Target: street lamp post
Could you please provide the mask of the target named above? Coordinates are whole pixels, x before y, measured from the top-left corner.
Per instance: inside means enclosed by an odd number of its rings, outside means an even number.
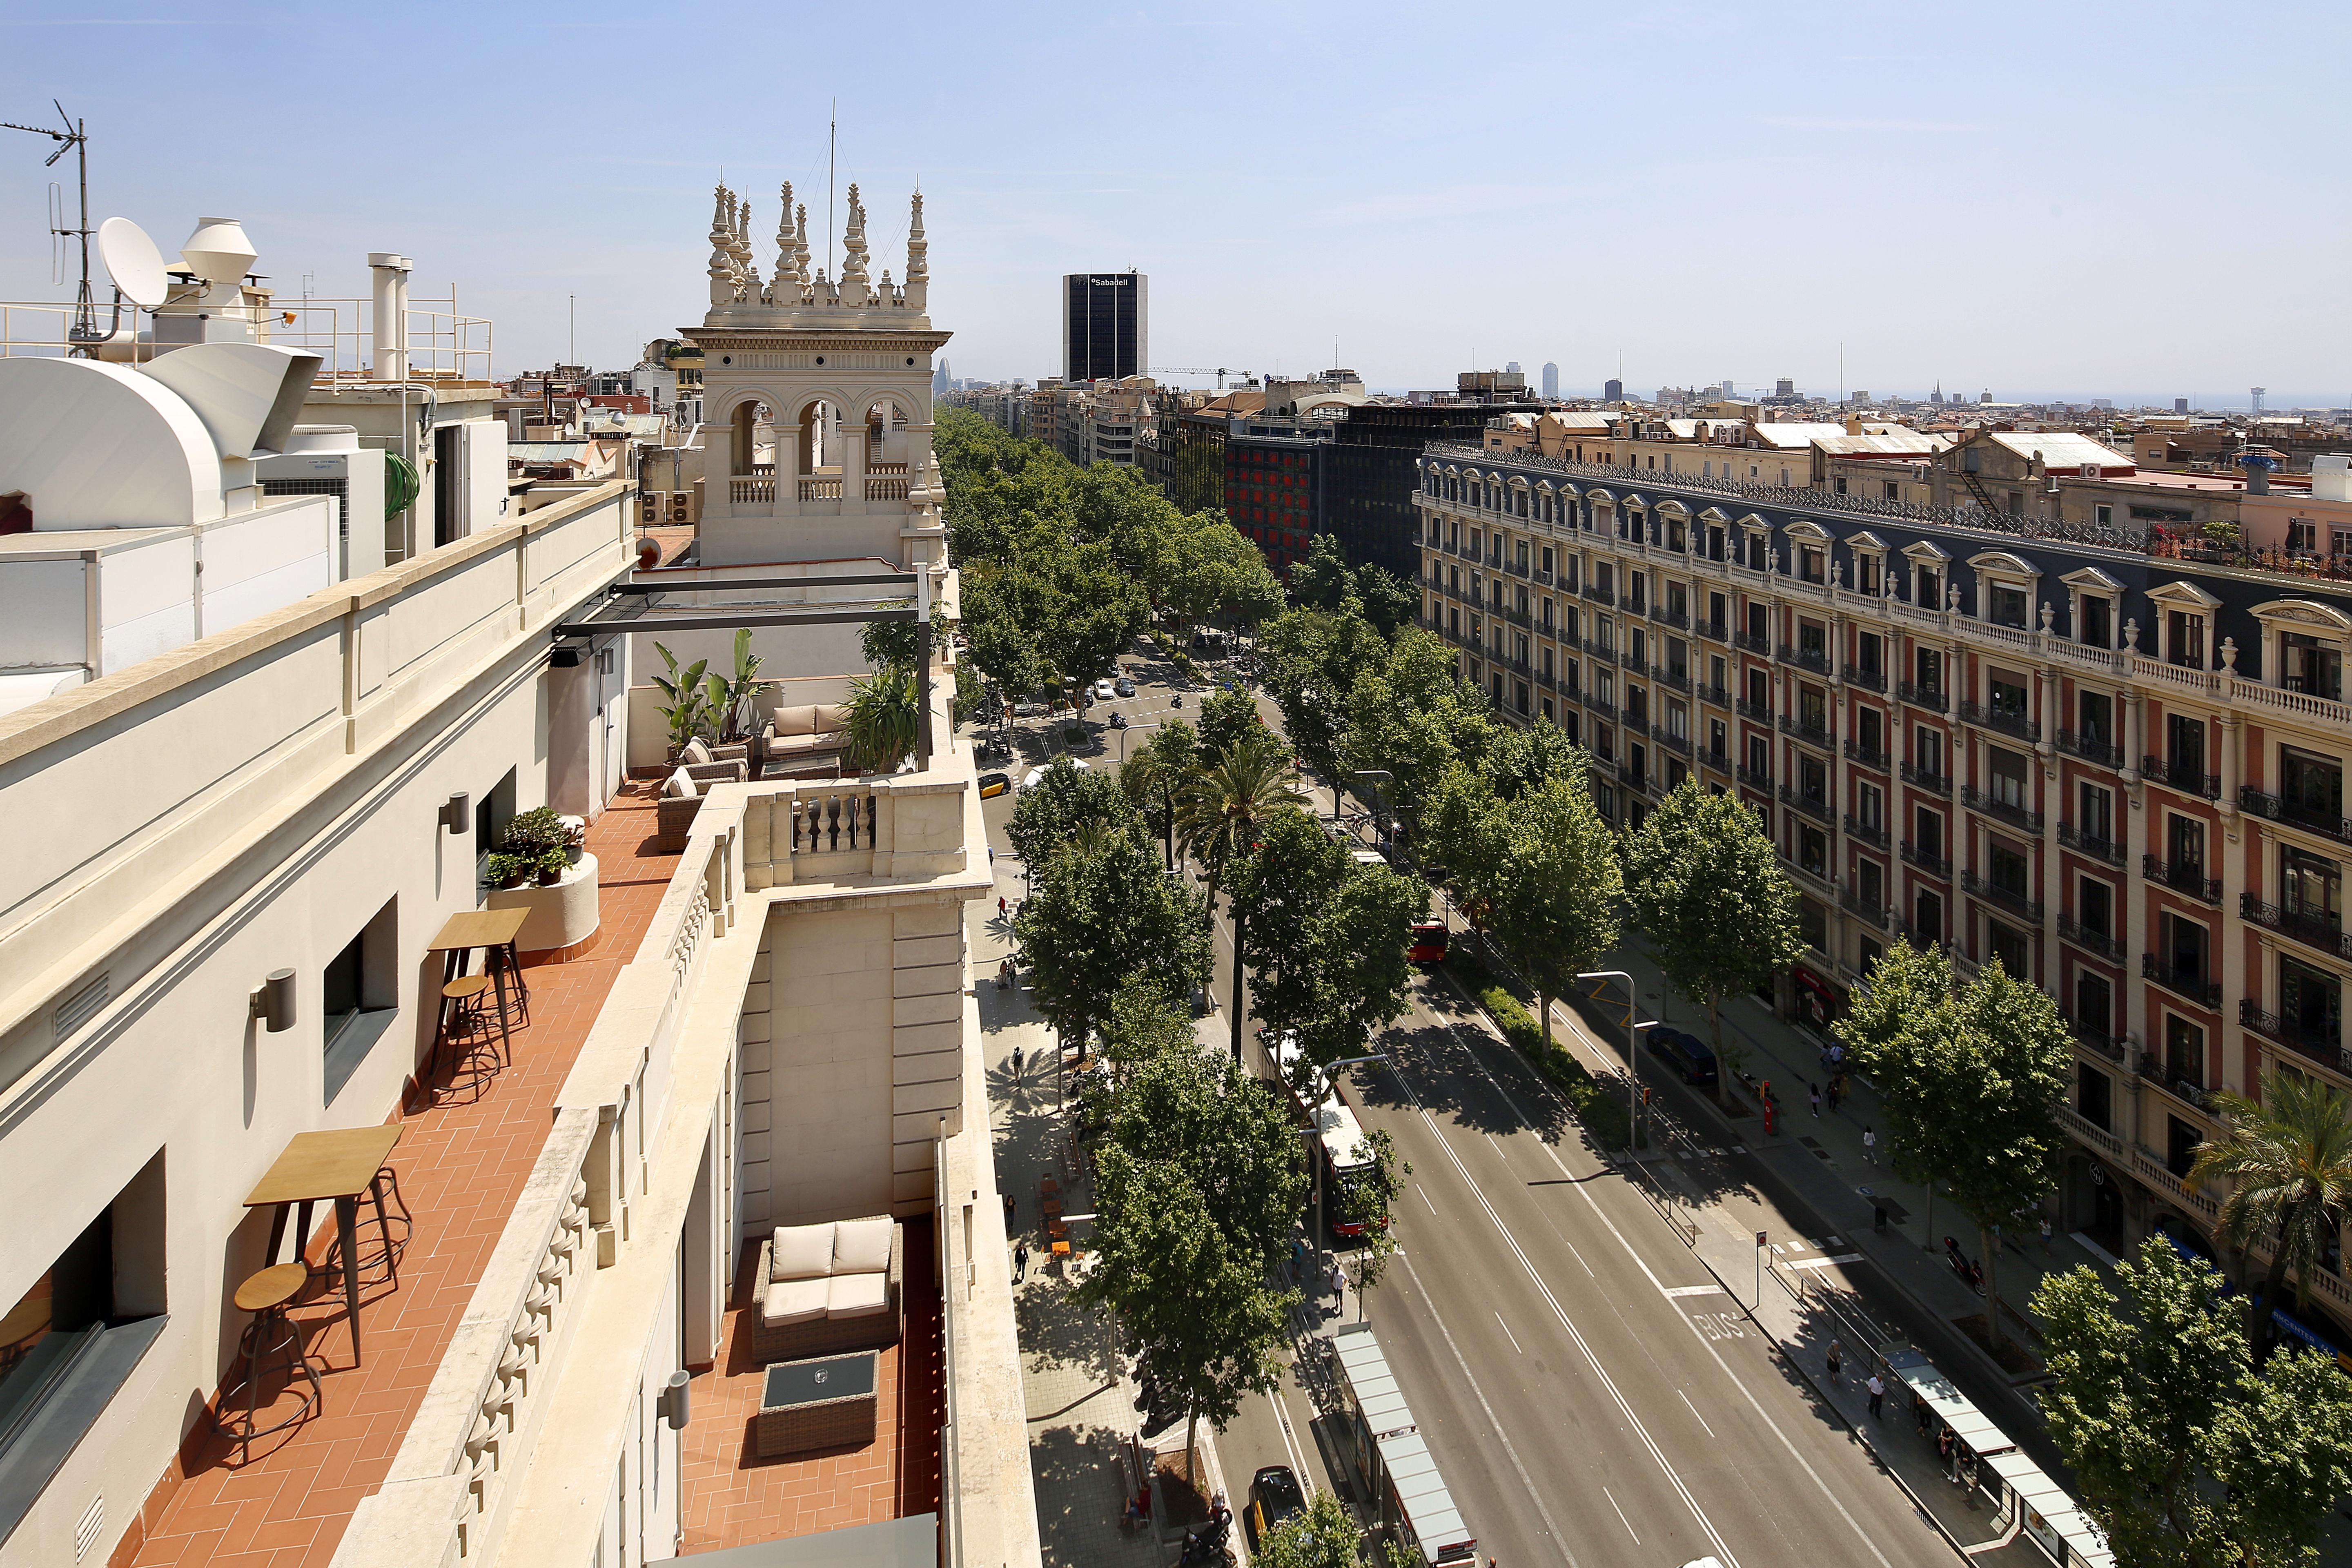
[[[1172,786],[1163,778],[1163,817],[1165,869],[1172,874],[1174,869],[1172,848]],[[1122,770],[1127,758],[1127,741],[1129,736],[1140,731],[1163,727],[1164,721],[1153,721],[1149,723],[1129,725],[1120,730],[1119,764]]]
[[[1393,776],[1388,770],[1364,770],[1356,772],[1349,775],[1350,784],[1360,784],[1363,781],[1380,781],[1369,795],[1359,789],[1359,797],[1374,810],[1376,820],[1375,824],[1377,836],[1377,819],[1388,814],[1385,803],[1386,791],[1378,785],[1393,784]],[[1339,793],[1335,788],[1335,816],[1339,805]]]
[[[1628,1026],[1627,1065],[1629,1104],[1629,1133],[1628,1156],[1632,1155],[1639,1131],[1639,1087],[1636,1051],[1640,1030],[1660,1026],[1662,1020],[1634,1022],[1633,1016],[1638,1009],[1633,1005],[1638,1000],[1638,993],[1632,976],[1624,971],[1579,973],[1578,980],[1618,979],[1623,981],[1628,995]]]

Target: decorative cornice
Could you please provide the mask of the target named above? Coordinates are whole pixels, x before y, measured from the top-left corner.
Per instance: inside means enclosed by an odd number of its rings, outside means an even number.
[[[723,328],[681,327],[679,334],[705,350],[760,352],[868,352],[900,349],[929,353],[946,343],[952,336],[951,331],[814,327],[801,326],[766,330],[731,326]]]

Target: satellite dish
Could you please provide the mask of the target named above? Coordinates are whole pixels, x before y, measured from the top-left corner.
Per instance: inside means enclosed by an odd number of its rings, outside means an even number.
[[[100,253],[110,277],[125,299],[138,306],[152,309],[165,301],[168,281],[161,251],[150,237],[132,220],[118,216],[104,220],[97,233]]]

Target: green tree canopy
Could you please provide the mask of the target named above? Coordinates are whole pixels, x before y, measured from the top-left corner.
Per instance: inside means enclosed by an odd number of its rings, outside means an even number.
[[[1898,942],[1876,962],[1834,1030],[1879,1089],[1897,1171],[1925,1184],[1944,1181],[1952,1200],[1978,1226],[1990,1301],[1998,1302],[1999,1227],[2019,1224],[2053,1191],[2058,1160],[2067,1142],[2059,1117],[2073,1068],[2072,1036],[2046,993],[2007,975],[1996,959],[1986,963],[1974,982],[1955,994],[1949,962],[1940,950]],[[1994,1340],[2003,1337],[1999,1310],[1987,1312]]]
[[[1741,1068],[1745,1053],[1725,1038],[1721,1015],[1725,999],[1747,994],[1794,962],[1802,951],[1796,892],[1780,868],[1778,854],[1755,812],[1729,795],[1715,795],[1688,780],[1671,792],[1629,838],[1626,872],[1633,922],[1646,934],[1667,984],[1706,1011],[1711,1042],[1727,1080]]]
[[[2273,1315],[2289,1267],[2295,1272],[2297,1309],[2307,1303],[2310,1286],[2352,1200],[2352,1097],[2312,1077],[2281,1070],[2264,1080],[2260,1102],[2226,1090],[2215,1094],[2212,1102],[2228,1125],[2223,1138],[2199,1145],[2187,1180],[2195,1184],[2221,1177],[2230,1184],[2220,1207],[2217,1228],[2243,1257],[2257,1242],[2270,1245],[2273,1255],[2259,1298],[2252,1309],[2252,1331],[2258,1343],[2267,1345],[2275,1335]]]
[[[1182,721],[1168,721],[1132,750],[1118,770],[1118,782],[1129,800],[1140,810],[1150,833],[1162,839],[1170,868],[1173,869],[1173,841],[1177,803],[1188,792],[1204,764],[1205,755],[1194,727]]]
[[[1294,608],[1265,625],[1257,642],[1265,687],[1283,714],[1286,731],[1298,753],[1327,777],[1336,776],[1340,767],[1349,697],[1360,674],[1385,667],[1389,658],[1389,644],[1360,613]]]
[[[2089,1265],[2047,1278],[2033,1295],[2053,1382],[2038,1393],[2052,1438],[2074,1471],[2087,1510],[2107,1536],[2118,1563],[2139,1568],[2223,1568],[2225,1564],[2315,1564],[2322,1524],[2352,1481],[2352,1386],[2326,1355],[2284,1350],[2256,1367],[2242,1315],[2221,1300],[2222,1279],[2209,1264],[2183,1258],[2164,1238],[2153,1237],[2118,1267],[2119,1298]]]
[[[1246,745],[1274,742],[1275,736],[1261,717],[1255,700],[1247,691],[1226,689],[1209,694],[1199,704],[1199,739],[1202,749],[1210,757],[1228,753]]]
[[[1211,933],[1205,903],[1162,870],[1158,854],[1130,816],[1126,831],[1097,829],[1108,838],[1097,852],[1077,851],[1055,858],[1041,872],[1032,864],[1033,889],[1013,923],[1023,963],[1031,972],[1037,1009],[1066,1041],[1082,1041],[1107,1015],[1111,1000],[1126,984],[1138,982],[1171,1003],[1185,998],[1211,979]]]
[[[1551,1042],[1549,1004],[1615,944],[1623,889],[1613,834],[1599,813],[1582,776],[1550,775],[1496,806],[1481,831],[1490,847],[1475,862],[1489,925],[1537,995],[1544,1041]]]
[[[1053,760],[1035,786],[1022,792],[1007,826],[1007,837],[1015,853],[1027,862],[1034,877],[1072,845],[1090,824],[1103,824],[1124,829],[1136,820],[1134,807],[1118,780],[1103,773],[1080,766],[1066,755]]]

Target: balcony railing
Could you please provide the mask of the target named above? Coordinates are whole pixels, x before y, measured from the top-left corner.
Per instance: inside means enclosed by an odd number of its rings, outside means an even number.
[[[2123,942],[2112,935],[2089,930],[2072,917],[2062,915],[2058,922],[2061,938],[2112,962],[2122,962],[2125,951]]]
[[[1783,785],[1779,788],[1779,797],[1782,804],[1817,820],[1825,826],[1833,826],[1835,818],[1829,805],[1824,800],[1803,793],[1790,786]]]
[[[1781,716],[1778,721],[1780,732],[1802,742],[1827,751],[1832,749],[1833,743],[1828,731],[1823,726],[1809,723],[1791,716]]]
[[[1899,700],[1908,705],[1919,707],[1941,713],[1948,710],[1948,692],[1940,686],[1923,685],[1910,681],[1897,682],[1897,696]]]
[[[1883,851],[1888,847],[1889,837],[1884,824],[1865,824],[1852,814],[1845,814],[1843,818],[1843,828],[1851,836]]]
[[[1733,702],[1729,693],[1725,688],[1717,686],[1699,686],[1695,689],[1694,694],[1699,701],[1723,708],[1729,708]]]
[[[1961,802],[1967,808],[2000,818],[2037,835],[2042,831],[2045,820],[2042,812],[2029,810],[2016,804],[1997,799],[1971,787],[1964,786],[1960,792]]]
[[[2125,1040],[2102,1031],[2087,1027],[2073,1016],[2062,1013],[2076,1040],[2095,1053],[2119,1064],[2127,1059]]]
[[[1900,857],[1906,863],[1936,878],[1948,880],[1951,875],[1952,864],[1949,858],[1927,853],[1910,840],[1904,840],[1900,846]]]
[[[2022,892],[1992,882],[1974,871],[1963,871],[1960,878],[1963,890],[1975,897],[2000,905],[2037,924],[2042,923],[2046,907],[2042,901],[2032,899]]]
[[[1776,656],[1778,662],[1790,665],[1825,676],[1831,674],[1831,662],[1826,652],[1820,648],[1798,647],[1784,644],[1779,647]]]
[[[1651,672],[1653,668],[1646,658],[1628,653],[1620,657],[1619,663],[1629,675],[1647,677]]]
[[[2181,1202],[2210,1216],[2217,1214],[2218,1205],[2215,1199],[2189,1187],[2168,1169],[2161,1156],[2147,1149],[2135,1146],[2133,1155],[2135,1172],[2142,1179],[2170,1194]]]
[[[2174,763],[2150,753],[2143,757],[2141,771],[2146,776],[2185,793],[2217,801],[2221,794],[2219,775],[2203,773],[2198,770],[2202,764]]]
[[[2154,952],[2143,952],[2141,961],[2142,976],[2198,1005],[2211,1009],[2218,1009],[2221,1004],[2221,985],[2205,979],[2201,973],[2173,968]]]
[[[1654,678],[1662,684],[1685,693],[1691,692],[1691,680],[1687,668],[1683,667],[1666,667],[1654,671]]]
[[[2273,821],[2297,826],[2352,846],[2352,820],[2332,812],[2315,811],[2275,795],[2268,794],[2245,786],[2239,791],[2242,809]]]
[[[2074,1135],[2087,1144],[2097,1149],[2119,1164],[2125,1163],[2126,1147],[2122,1140],[2111,1131],[2098,1127],[2072,1109],[2061,1108],[2061,1121]]]
[[[1891,761],[1889,753],[1866,748],[1851,739],[1843,742],[1843,752],[1847,760],[1884,773],[1889,769]]]
[[[1958,716],[1962,721],[1988,728],[2030,742],[2039,742],[2041,725],[2021,713],[2010,712],[1971,701],[1962,701],[1958,708]]]
[[[2056,733],[2055,745],[2060,752],[2095,764],[2119,770],[2126,765],[2124,752],[2120,747],[2095,737],[2061,728]]]
[[[1582,646],[1587,655],[1592,658],[1614,665],[1618,657],[1614,646],[1603,644],[1592,639],[1584,639]]]
[[[1765,725],[1772,724],[1775,716],[1769,705],[1756,703],[1743,698],[1737,702],[1737,710],[1741,717]]]
[[[2125,847],[2111,840],[2084,833],[2074,824],[2062,820],[2058,828],[2059,840],[2062,845],[2085,855],[2101,859],[2119,868],[2127,864],[2128,853]]]
[[[2144,1054],[2137,1066],[2140,1077],[2201,1111],[2209,1110],[2208,1092],[2205,1086],[2191,1075],[2168,1068],[2154,1054]]]
[[[2217,906],[2221,900],[2222,882],[2204,876],[2201,862],[2173,863],[2154,855],[2143,855],[2143,876],[2175,891]]]
[[[1703,621],[1696,624],[1695,632],[1697,637],[1723,644],[1729,640],[1728,630],[1725,623],[1718,621]]]
[[[1953,779],[1948,773],[1940,773],[1920,768],[1915,763],[1906,762],[1900,764],[1899,773],[1904,783],[1948,797],[1952,794]]]
[[[2252,892],[2242,892],[2240,899],[2241,916],[2246,921],[2280,932],[2336,958],[2352,959],[2352,932],[2346,932],[2338,920],[2263,902]]]
[[[1843,666],[1843,679],[1846,681],[1883,694],[1887,690],[1887,679],[1884,667],[1864,668],[1848,663]]]
[[[1881,931],[1885,931],[1887,924],[1887,912],[1884,906],[1868,903],[1851,891],[1842,888],[1839,896],[1841,905],[1845,910]]]
[[[1726,773],[1731,773],[1734,770],[1734,765],[1728,754],[1721,752],[1702,752],[1697,753],[1696,760],[1700,765]]]
[[[1687,758],[1692,754],[1693,748],[1691,741],[1687,735],[1676,735],[1662,726],[1654,724],[1650,727],[1650,734],[1654,742]]]
[[[1730,637],[1734,646],[1745,651],[1763,657],[1769,657],[1771,650],[1769,640],[1762,636],[1735,630]]]
[[[1769,794],[1773,790],[1773,779],[1769,770],[1758,770],[1741,763],[1737,769],[1737,777],[1743,785]]]
[[[1581,597],[1601,605],[1614,606],[1618,601],[1613,590],[1588,584],[1580,591]]]
[[[1690,618],[1687,612],[1663,608],[1654,605],[1649,612],[1650,618],[1655,622],[1685,631],[1690,629]]]
[[[2262,1010],[2254,998],[2242,998],[2239,1005],[2240,1025],[2347,1075],[2352,1077],[2352,1054],[2342,1047],[2340,1020],[2327,1020],[2315,1028],[2295,1019]]]

